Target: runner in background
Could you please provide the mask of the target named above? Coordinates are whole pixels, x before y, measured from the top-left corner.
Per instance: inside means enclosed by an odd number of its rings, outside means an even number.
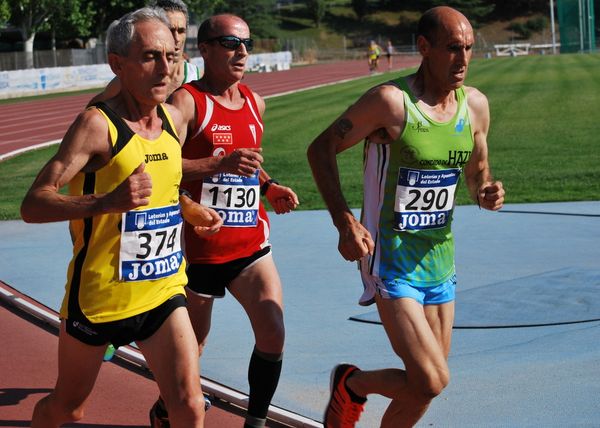
[[[367,54],[368,61],[369,71],[372,74],[378,71],[378,64],[379,58],[381,54],[381,49],[377,43],[373,40],[371,40],[368,47]]]
[[[394,50],[392,43],[393,42],[389,39],[388,39],[386,47],[386,56],[387,60],[388,70],[389,72],[392,68],[392,57]]]

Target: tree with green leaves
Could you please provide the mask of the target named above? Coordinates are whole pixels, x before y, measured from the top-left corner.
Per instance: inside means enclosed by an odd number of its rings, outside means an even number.
[[[55,6],[55,1],[51,0],[22,0],[9,3],[10,11],[10,21],[20,32],[24,41],[24,52],[33,52],[33,45],[36,34],[40,31],[50,18],[52,11]]]
[[[0,12],[3,8],[3,4],[7,4],[10,17],[8,21],[19,30],[24,40],[24,52],[33,52],[33,45],[37,32],[50,30],[62,36],[88,36],[92,34],[95,15],[97,10],[101,10],[98,4],[84,0],[22,0],[16,1],[0,0]]]
[[[326,0],[306,0],[306,6],[309,14],[313,20],[317,28],[319,28],[325,15],[327,8],[327,4]]]
[[[549,0],[511,0],[510,2],[503,0],[491,0],[495,5],[495,15],[500,18],[505,19],[509,19],[521,15],[526,15],[536,13],[549,14]]]
[[[8,0],[0,0],[0,28],[1,28],[5,27],[10,17],[10,9],[9,5]]]
[[[251,1],[243,0],[223,0],[215,8],[214,13],[231,13],[241,17],[246,21],[253,35],[259,38],[267,38],[274,37],[277,33],[276,28],[275,13],[276,0],[255,0]]]
[[[423,3],[430,3],[430,7],[439,6],[449,6],[463,13],[469,20],[474,27],[476,27],[482,22],[489,19],[490,15],[495,8],[495,4],[489,0],[432,0]]]
[[[39,30],[49,30],[52,35],[52,46],[55,47],[55,42],[57,34],[61,39],[70,38],[85,38],[91,36],[93,27],[95,13],[90,3],[79,0],[64,0],[56,2],[51,14],[46,24],[41,26]]]
[[[355,13],[356,14],[359,21],[363,21],[367,14],[368,14],[369,8],[368,0],[352,0],[351,2],[352,8]]]
[[[111,22],[122,17],[124,14],[135,10],[146,5],[147,1],[143,0],[89,0],[85,3],[89,3],[91,8],[95,13],[93,20],[93,24],[92,33],[102,38]]]
[[[190,20],[193,18],[197,24],[203,21],[214,14],[216,10],[226,10],[228,6],[227,5],[227,0],[191,0],[185,1],[187,6],[190,14]]]

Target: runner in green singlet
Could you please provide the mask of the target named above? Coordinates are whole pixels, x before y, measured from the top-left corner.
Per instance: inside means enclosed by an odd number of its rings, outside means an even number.
[[[436,7],[426,12],[419,22],[417,44],[423,61],[415,74],[370,89],[311,144],[308,154],[314,177],[339,232],[339,251],[346,260],[359,262],[364,291],[359,303],[366,305],[375,303],[394,352],[402,359],[405,369],[387,369],[362,371],[352,364],[340,364],[332,370],[331,395],[325,414],[325,428],[353,427],[358,420],[369,394],[381,394],[392,400],[381,421],[381,427],[413,427],[424,414],[433,398],[440,394],[449,382],[448,358],[454,315],[455,280],[453,239],[450,227],[457,184],[464,180],[472,197],[483,208],[496,211],[502,207],[505,193],[502,184],[492,178],[488,161],[487,135],[490,119],[487,99],[480,91],[464,85],[474,42],[472,27],[464,15],[450,7]],[[366,138],[364,174],[364,203],[360,222],[353,216],[341,191],[335,155],[357,144]]]

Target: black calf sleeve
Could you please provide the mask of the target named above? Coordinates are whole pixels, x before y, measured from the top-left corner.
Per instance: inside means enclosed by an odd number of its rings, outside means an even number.
[[[248,378],[250,389],[248,411],[248,415],[258,418],[264,419],[267,415],[269,406],[278,384],[282,366],[282,354],[278,355],[262,353],[255,348],[252,355],[249,365],[248,374]]]

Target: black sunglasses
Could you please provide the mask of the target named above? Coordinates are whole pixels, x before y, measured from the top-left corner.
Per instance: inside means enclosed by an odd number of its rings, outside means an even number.
[[[235,50],[239,48],[242,43],[246,46],[245,47],[248,52],[252,51],[254,46],[253,42],[254,42],[252,38],[247,38],[243,39],[236,36],[228,35],[220,36],[211,38],[204,41],[207,42],[218,41],[220,45],[227,49],[231,50]]]

